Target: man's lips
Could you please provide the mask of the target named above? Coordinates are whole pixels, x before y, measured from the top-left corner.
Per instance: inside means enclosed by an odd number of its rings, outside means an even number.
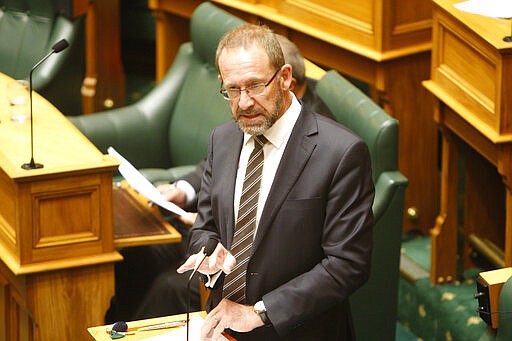
[[[257,118],[263,116],[262,114],[257,113],[255,114],[242,114],[238,117],[241,118],[247,119],[249,120]]]

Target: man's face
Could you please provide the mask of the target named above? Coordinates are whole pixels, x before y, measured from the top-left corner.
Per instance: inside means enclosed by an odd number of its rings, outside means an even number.
[[[266,84],[277,71],[277,75],[263,91],[261,94],[251,96],[245,91],[240,91],[240,97],[229,101],[233,117],[238,124],[242,131],[252,135],[257,135],[261,134],[274,124],[277,119],[284,113],[284,95],[281,86],[282,83],[281,70],[277,70],[270,65],[268,57],[262,48],[252,47],[249,49],[236,49],[224,50],[221,54],[219,60],[219,71],[222,78],[223,86],[226,89],[234,88],[239,89],[245,89],[259,83]]]

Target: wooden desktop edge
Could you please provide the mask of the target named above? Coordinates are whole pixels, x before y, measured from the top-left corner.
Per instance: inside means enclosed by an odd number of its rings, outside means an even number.
[[[114,245],[116,248],[123,247],[137,246],[167,243],[177,243],[181,242],[182,238],[181,234],[171,225],[161,217],[158,207],[154,206],[150,207],[148,199],[138,193],[124,180],[113,185],[125,189],[139,204],[140,208],[152,214],[162,225],[168,232],[167,234],[153,235],[144,235],[143,231],[135,237],[117,238],[114,239]],[[114,204],[114,210],[115,208],[115,202]]]
[[[176,315],[160,317],[133,321],[127,321],[128,329],[131,330],[150,325],[182,320],[186,320],[186,314],[179,314],[181,315]],[[168,333],[172,329],[160,329],[156,330],[138,332],[133,335],[127,335],[122,339],[126,341],[143,340],[147,338]],[[112,340],[106,330],[112,325],[104,325],[102,326],[91,327],[87,329],[88,331],[95,341],[110,341]],[[194,312],[189,315],[191,319],[194,315],[198,315],[204,318],[207,314],[204,310],[199,312]],[[237,340],[225,333],[222,334],[230,341],[235,341]]]

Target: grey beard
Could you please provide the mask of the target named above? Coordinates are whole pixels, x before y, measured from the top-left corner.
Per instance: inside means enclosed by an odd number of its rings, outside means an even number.
[[[244,132],[251,135],[261,135],[267,130],[277,121],[278,117],[278,113],[282,111],[283,105],[283,94],[280,92],[278,92],[275,99],[276,109],[269,117],[265,117],[265,119],[262,124],[258,125],[247,126],[238,120],[236,120],[238,124],[240,129]]]
[[[251,135],[261,135],[275,123],[275,120],[273,116],[271,119],[265,119],[262,125],[254,125],[248,126],[239,121],[237,122],[239,126],[240,129],[244,132]]]

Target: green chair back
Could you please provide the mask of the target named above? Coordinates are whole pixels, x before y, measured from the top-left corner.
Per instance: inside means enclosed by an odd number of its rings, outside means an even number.
[[[16,79],[28,79],[32,67],[42,58],[51,51],[51,47],[59,40],[66,39],[71,46],[67,49],[50,57],[33,72],[33,88],[47,99],[65,114],[76,114],[81,112],[81,85],[85,74],[84,51],[84,19],[71,20],[60,14],[62,6],[62,0],[0,0],[0,64],[0,72]]]
[[[398,121],[390,116],[354,85],[335,71],[330,70],[318,82],[315,90],[332,112],[339,122],[352,130],[366,141],[371,155],[373,177],[375,184],[375,197],[373,208],[375,219],[373,234],[373,247],[371,271],[369,280],[350,297],[357,340],[383,340],[394,341],[396,332],[400,252],[405,189],[408,181],[398,170]]]

